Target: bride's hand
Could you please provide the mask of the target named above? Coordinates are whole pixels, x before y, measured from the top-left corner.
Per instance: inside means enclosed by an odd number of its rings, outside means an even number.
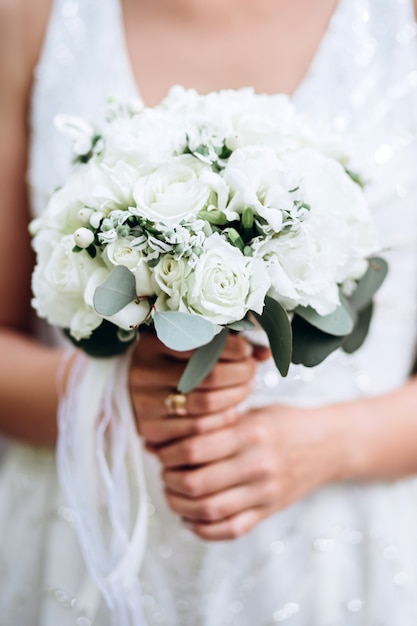
[[[274,406],[251,411],[233,424],[212,432],[172,442],[155,450],[164,468],[163,473],[167,499],[171,509],[183,518],[188,526],[200,537],[207,540],[222,540],[234,538],[250,530],[266,517],[292,503],[320,485],[343,477],[343,438],[339,425],[344,422],[337,419],[334,412],[340,409],[303,409],[284,406]]]
[[[132,400],[137,419],[138,429],[148,445],[164,443],[180,437],[205,433],[232,423],[237,419],[236,406],[244,400],[250,393],[256,362],[269,357],[269,350],[251,346],[241,335],[229,335],[220,360],[203,383],[187,395],[187,415],[183,417],[169,415],[165,403],[166,397],[176,389],[187,360],[191,357],[192,352],[175,352],[167,348],[151,333],[143,333],[133,356],[130,377],[130,385]]]

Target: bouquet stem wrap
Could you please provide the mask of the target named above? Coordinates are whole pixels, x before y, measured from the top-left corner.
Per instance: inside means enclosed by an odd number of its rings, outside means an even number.
[[[138,576],[145,549],[147,529],[147,500],[141,441],[137,432],[127,383],[130,354],[118,357],[104,358],[79,357],[75,362],[67,389],[60,402],[58,417],[59,430],[57,456],[59,478],[66,497],[75,515],[80,544],[90,574],[111,611],[114,624],[118,626],[141,626],[145,624],[142,612],[140,586]],[[88,609],[94,614],[98,600],[90,596]]]

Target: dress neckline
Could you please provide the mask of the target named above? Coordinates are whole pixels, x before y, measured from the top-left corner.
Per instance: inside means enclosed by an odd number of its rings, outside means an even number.
[[[334,39],[337,28],[341,15],[345,0],[338,0],[335,8],[328,22],[327,26],[321,39],[313,54],[304,76],[296,88],[289,96],[293,101],[297,101],[306,87],[317,73],[323,57],[326,57]],[[124,24],[124,16],[122,0],[115,0],[117,4],[118,12],[117,26],[119,31],[118,38],[121,43],[121,53],[122,61],[127,79],[130,84],[130,89],[143,103],[146,107],[146,103],[141,93],[140,86],[136,78],[128,46],[126,32]]]

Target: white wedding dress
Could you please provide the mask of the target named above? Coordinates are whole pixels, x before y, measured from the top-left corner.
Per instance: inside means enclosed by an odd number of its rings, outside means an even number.
[[[286,621],[290,626],[415,626],[417,622],[417,478],[395,482],[371,484],[339,484],[322,489],[260,524],[254,531],[233,542],[208,543],[196,539],[167,508],[160,483],[158,462],[150,457],[145,460],[148,491],[149,540],[141,574],[142,602],[148,626],[268,626]],[[350,141],[356,169],[365,172],[370,181],[367,191],[381,235],[384,253],[390,264],[389,276],[379,295],[371,332],[363,348],[352,357],[337,353],[316,369],[293,368],[287,379],[280,380],[272,364],[260,366],[252,404],[281,403],[319,405],[387,392],[403,384],[413,366],[417,334],[417,50],[411,0],[341,0],[310,69],[294,97],[297,107],[325,121]],[[10,443],[0,464],[0,626],[110,626],[112,617],[102,602],[94,608],[97,596],[79,548],[72,511],[67,505],[57,481],[53,453]],[[35,77],[31,112],[32,136],[29,178],[34,213],[42,211],[49,191],[62,182],[68,170],[71,146],[52,126],[55,113],[83,115],[96,120],[108,95],[138,96],[126,50],[118,0],[55,0],[43,52]]]

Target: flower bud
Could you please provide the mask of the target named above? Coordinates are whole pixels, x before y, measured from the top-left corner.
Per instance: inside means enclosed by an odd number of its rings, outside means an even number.
[[[74,233],[74,237],[75,245],[81,248],[88,248],[94,241],[94,235],[92,231],[84,227],[82,227],[77,229]]]
[[[241,147],[242,146],[242,142],[238,135],[229,135],[225,140],[225,144],[227,148],[233,152],[235,150]]]
[[[101,224],[101,230],[104,232],[109,231],[114,229],[113,222],[111,219],[107,218],[103,220]]]
[[[86,207],[81,209],[78,212],[78,216],[80,220],[81,223],[85,226],[89,225],[91,216],[94,214],[94,210]]]

